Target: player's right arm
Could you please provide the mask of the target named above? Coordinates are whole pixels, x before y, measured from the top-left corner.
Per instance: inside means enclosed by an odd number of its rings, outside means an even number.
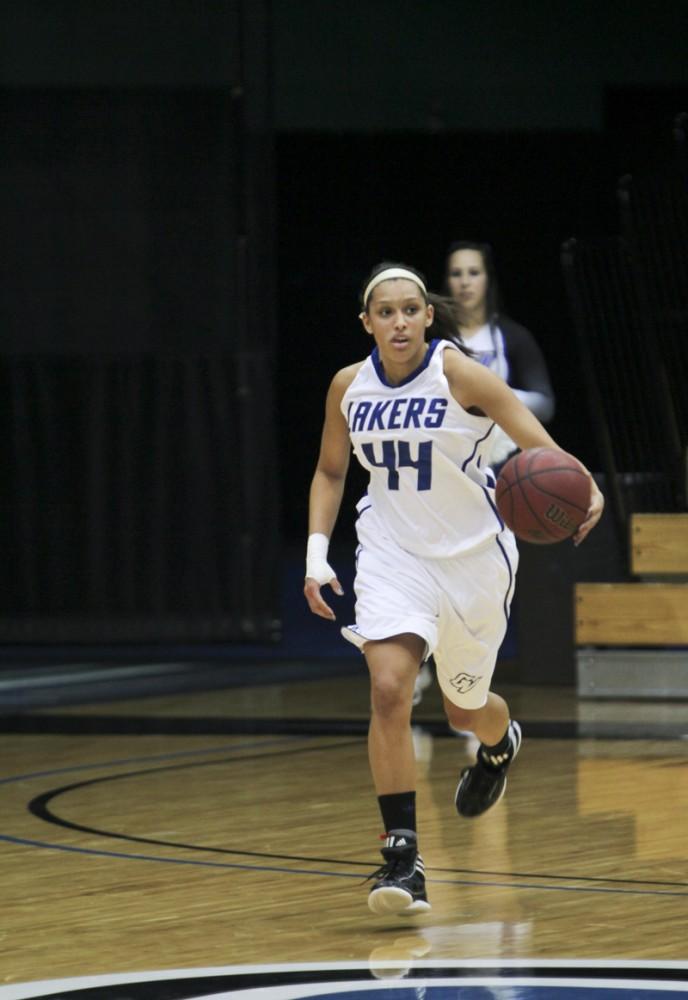
[[[333,620],[337,617],[321,595],[321,586],[328,583],[337,594],[342,595],[343,591],[335,573],[327,562],[327,548],[339,513],[349,464],[351,447],[347,423],[341,411],[341,401],[359,368],[359,364],[341,370],[333,378],[327,396],[319,457],[311,484],[309,499],[309,538],[307,560],[307,573],[304,588],[304,593],[311,611],[325,618]]]

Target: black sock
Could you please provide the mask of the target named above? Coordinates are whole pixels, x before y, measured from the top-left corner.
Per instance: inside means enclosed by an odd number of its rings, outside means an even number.
[[[479,750],[479,754],[482,761],[488,768],[492,768],[498,770],[506,766],[512,758],[512,746],[510,737],[509,726],[507,726],[506,732],[501,740],[493,746],[481,744]]]
[[[409,791],[400,793],[387,794],[378,796],[379,806],[386,832],[397,829],[416,831],[415,796],[415,791]]]

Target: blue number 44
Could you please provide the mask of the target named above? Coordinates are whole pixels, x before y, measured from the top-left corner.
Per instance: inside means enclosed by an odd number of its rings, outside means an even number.
[[[388,469],[388,488],[392,490],[399,490],[399,469],[405,467],[417,469],[417,490],[422,491],[431,489],[432,471],[432,442],[420,442],[416,459],[412,457],[409,442],[387,440],[382,442],[382,454],[380,460],[376,456],[374,443],[366,443],[361,446],[363,452],[370,465]]]

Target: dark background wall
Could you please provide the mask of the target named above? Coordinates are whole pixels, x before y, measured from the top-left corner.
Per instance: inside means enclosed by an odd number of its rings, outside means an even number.
[[[683,40],[688,31],[688,5],[662,1],[651,9],[640,3],[460,3],[452,1],[325,3],[307,0],[274,5],[280,316],[280,427],[285,529],[288,537],[302,538],[305,524],[305,483],[317,452],[321,401],[332,371],[365,353],[368,345],[356,320],[358,288],[370,267],[380,259],[401,259],[422,268],[436,289],[441,284],[445,249],[453,239],[468,237],[489,241],[494,247],[505,308],[536,334],[549,363],[559,406],[551,429],[559,441],[595,469],[600,464],[561,273],[560,252],[564,239],[619,232],[615,187],[621,174],[648,169],[668,158],[673,118],[688,106],[688,69]],[[360,485],[354,474],[340,527],[351,534],[351,504]]]
[[[641,3],[487,2],[472,4],[455,0],[276,0],[264,5],[269,28],[242,30],[253,5],[212,0],[5,0],[0,7],[5,256],[12,262],[3,291],[3,349],[112,350],[116,323],[102,324],[106,309],[120,317],[124,350],[236,352],[247,325],[237,321],[236,301],[247,281],[252,291],[252,314],[265,316],[250,332],[251,346],[262,367],[275,367],[276,402],[264,397],[277,437],[274,483],[281,494],[283,541],[300,548],[305,533],[307,487],[317,453],[324,394],[332,372],[369,349],[356,320],[358,287],[376,260],[393,257],[415,264],[439,287],[445,247],[453,238],[476,237],[493,243],[507,311],[535,332],[550,364],[559,405],[552,429],[559,441],[596,469],[597,456],[560,269],[560,244],[569,237],[617,232],[615,188],[619,175],[648,168],[666,156],[673,117],[688,107],[688,5],[682,0]],[[64,320],[59,277],[68,271],[82,288],[65,326],[47,324],[35,291],[50,284],[54,308]],[[276,244],[247,275],[224,237],[256,221],[260,247]],[[343,543],[351,541],[351,505],[362,483],[354,471],[338,535]],[[69,158],[89,180],[69,187],[60,172]],[[42,141],[65,120],[73,122],[48,154]],[[69,235],[70,257],[61,256],[55,228]],[[100,231],[109,236],[109,257],[101,257]],[[250,210],[236,192],[252,186]],[[124,272],[137,293],[128,300]],[[29,153],[41,169],[26,171]]]
[[[5,55],[0,134],[0,255],[4,263],[0,305],[0,463],[2,470],[0,637],[4,642],[269,641],[278,631],[279,488],[274,449],[275,262],[273,138],[270,108],[270,36],[264,0],[229,0],[221,4],[161,3],[3,3],[0,30]]]
[[[332,131],[441,130],[599,130],[603,125],[607,87],[664,87],[686,79],[685,41],[688,14],[681,0],[659,0],[650,7],[635,0],[575,0],[525,0],[519,4],[503,0],[428,0],[277,0],[272,7],[275,38],[275,117],[279,129]]]

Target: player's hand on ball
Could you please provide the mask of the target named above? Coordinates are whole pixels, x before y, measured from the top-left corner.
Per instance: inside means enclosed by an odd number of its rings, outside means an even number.
[[[321,584],[315,579],[311,577],[305,577],[304,593],[310,609],[313,613],[330,620],[336,620],[336,616],[334,612],[322,597],[321,590]],[[338,596],[343,596],[344,591],[335,574],[326,582]]]
[[[603,512],[605,501],[604,496],[591,475],[591,496],[590,503],[585,519],[579,527],[573,537],[574,545],[578,546],[583,541],[598,522]]]

